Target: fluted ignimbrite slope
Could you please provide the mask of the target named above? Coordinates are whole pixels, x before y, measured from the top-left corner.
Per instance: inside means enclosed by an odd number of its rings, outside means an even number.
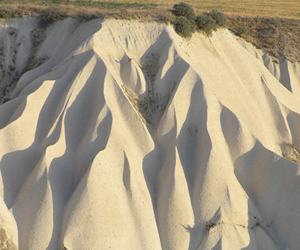
[[[294,82],[292,91],[278,81],[278,77],[244,46],[226,28],[215,32],[211,38],[197,33],[189,40],[184,40],[176,34],[171,26],[133,21],[97,20],[83,23],[70,19],[51,25],[45,32],[46,36],[36,55],[47,59],[42,65],[23,74],[9,100],[0,106],[0,145],[1,195],[4,202],[1,208],[1,229],[5,236],[5,245],[21,249],[66,249],[70,250],[95,249],[191,250],[230,249],[296,249],[300,244],[300,186],[297,148],[300,151],[300,111],[299,86]],[[297,79],[296,73],[288,71],[292,78]]]

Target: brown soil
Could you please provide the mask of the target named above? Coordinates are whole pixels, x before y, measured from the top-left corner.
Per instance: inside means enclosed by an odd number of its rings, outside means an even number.
[[[267,51],[271,55],[277,58],[281,56],[287,57],[286,58],[291,61],[300,61],[300,20],[296,19],[272,18],[257,18],[232,16],[228,16],[228,28],[234,31],[238,35],[239,35],[259,48]]]
[[[300,19],[291,19],[275,17],[244,17],[233,15],[227,15],[227,27],[238,35],[242,37],[253,44],[258,48],[265,50],[271,55],[277,58],[283,56],[292,61],[300,61]],[[152,9],[132,8],[101,9],[90,7],[84,7],[71,5],[49,6],[43,6],[24,4],[26,5],[0,5],[0,18],[1,16],[1,10],[8,10],[11,15],[4,18],[21,17],[25,15],[48,18],[50,22],[68,17],[79,17],[87,20],[100,17],[105,18],[128,19],[136,19],[144,21],[155,21],[169,23],[175,18],[171,13],[169,8],[165,6],[158,6]],[[196,14],[201,14],[200,10],[196,10]]]

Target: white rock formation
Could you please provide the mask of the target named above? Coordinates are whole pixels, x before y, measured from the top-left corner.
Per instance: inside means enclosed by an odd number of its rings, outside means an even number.
[[[83,23],[72,19],[60,21],[44,30],[37,28],[37,20],[30,19],[21,21],[14,20],[2,26],[0,36],[4,45],[4,67],[15,66],[16,78],[1,82],[3,89],[13,82],[17,84],[8,101],[0,106],[0,245],[5,249],[53,250],[58,249],[78,250],[89,249],[193,250],[228,249],[297,249],[300,244],[300,169],[297,162],[300,148],[300,104],[299,65],[282,60],[279,64],[273,63],[269,57],[236,38],[226,29],[215,32],[211,38],[196,33],[190,40],[184,40],[176,34],[171,26],[134,21],[96,20]],[[32,32],[39,35],[37,41],[29,37]],[[9,50],[16,47],[14,61]]]

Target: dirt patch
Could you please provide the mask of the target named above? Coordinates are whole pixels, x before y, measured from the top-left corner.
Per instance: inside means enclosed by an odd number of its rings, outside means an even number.
[[[270,18],[256,18],[246,17],[232,16],[227,18],[228,28],[235,32],[235,33],[254,45],[258,48],[267,51],[268,54],[274,57],[278,58],[282,56],[288,60],[293,62],[300,61],[300,20],[296,19]]]
[[[9,43],[4,43],[4,38],[0,39],[0,80],[1,78],[0,85],[0,104],[8,100],[8,95],[14,87],[19,77],[19,75],[16,69],[16,57],[18,46],[16,43],[17,30],[13,27],[10,27],[6,29],[6,36],[9,41]]]
[[[16,68],[17,55],[19,50],[20,42],[17,42],[17,38],[18,30],[14,27],[6,27],[6,35],[0,39],[0,100],[0,104],[4,103],[10,99],[10,93],[12,92],[20,78],[24,73],[37,67],[44,63],[49,57],[37,58],[37,53],[41,43],[45,40],[46,36],[45,29],[37,28],[32,31],[30,35],[32,44],[26,66],[23,68],[22,72],[18,72]],[[6,39],[9,39],[9,43],[3,41]]]
[[[282,152],[282,156],[287,159],[294,162],[299,164],[300,162],[300,156],[299,152],[295,149],[294,145],[290,143],[284,143],[281,147]]]

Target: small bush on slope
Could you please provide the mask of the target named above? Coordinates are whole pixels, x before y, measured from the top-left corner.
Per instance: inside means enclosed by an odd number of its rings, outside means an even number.
[[[182,2],[173,6],[173,13],[177,18],[174,23],[174,28],[176,32],[180,35],[184,37],[190,37],[196,29],[197,26],[199,30],[204,31],[207,35],[211,35],[213,31],[220,27],[226,27],[226,18],[224,14],[215,10],[214,10],[209,13],[205,14],[195,17],[195,13],[191,5]]]
[[[14,12],[13,14],[12,10],[0,9],[0,18],[7,19],[14,17]]]
[[[180,17],[177,17],[174,23],[174,28],[175,30],[180,36],[185,37],[190,37],[195,30],[195,25],[189,21],[186,17],[182,16],[178,16]]]
[[[248,33],[250,29],[248,27],[244,26],[240,26],[239,28],[238,26],[237,33],[240,37],[241,36]]]
[[[222,27],[226,27],[226,18],[224,14],[220,12],[216,11],[218,10],[213,10],[209,13],[209,17],[210,15],[215,21],[217,25],[217,26]]]
[[[193,7],[190,5],[182,2],[178,4],[175,4],[173,7],[173,12],[175,16],[183,16],[187,18],[189,20],[194,20],[195,18],[195,13]]]
[[[202,15],[197,16],[195,21],[197,26],[200,29],[198,30],[203,30],[207,35],[211,35],[212,31],[216,30],[217,29],[217,25],[215,20],[209,15],[204,14]]]
[[[60,12],[58,8],[48,8],[41,12],[41,13],[39,16],[39,22],[38,24],[39,28],[46,28],[50,25],[55,21],[64,19],[66,16],[61,13]]]

